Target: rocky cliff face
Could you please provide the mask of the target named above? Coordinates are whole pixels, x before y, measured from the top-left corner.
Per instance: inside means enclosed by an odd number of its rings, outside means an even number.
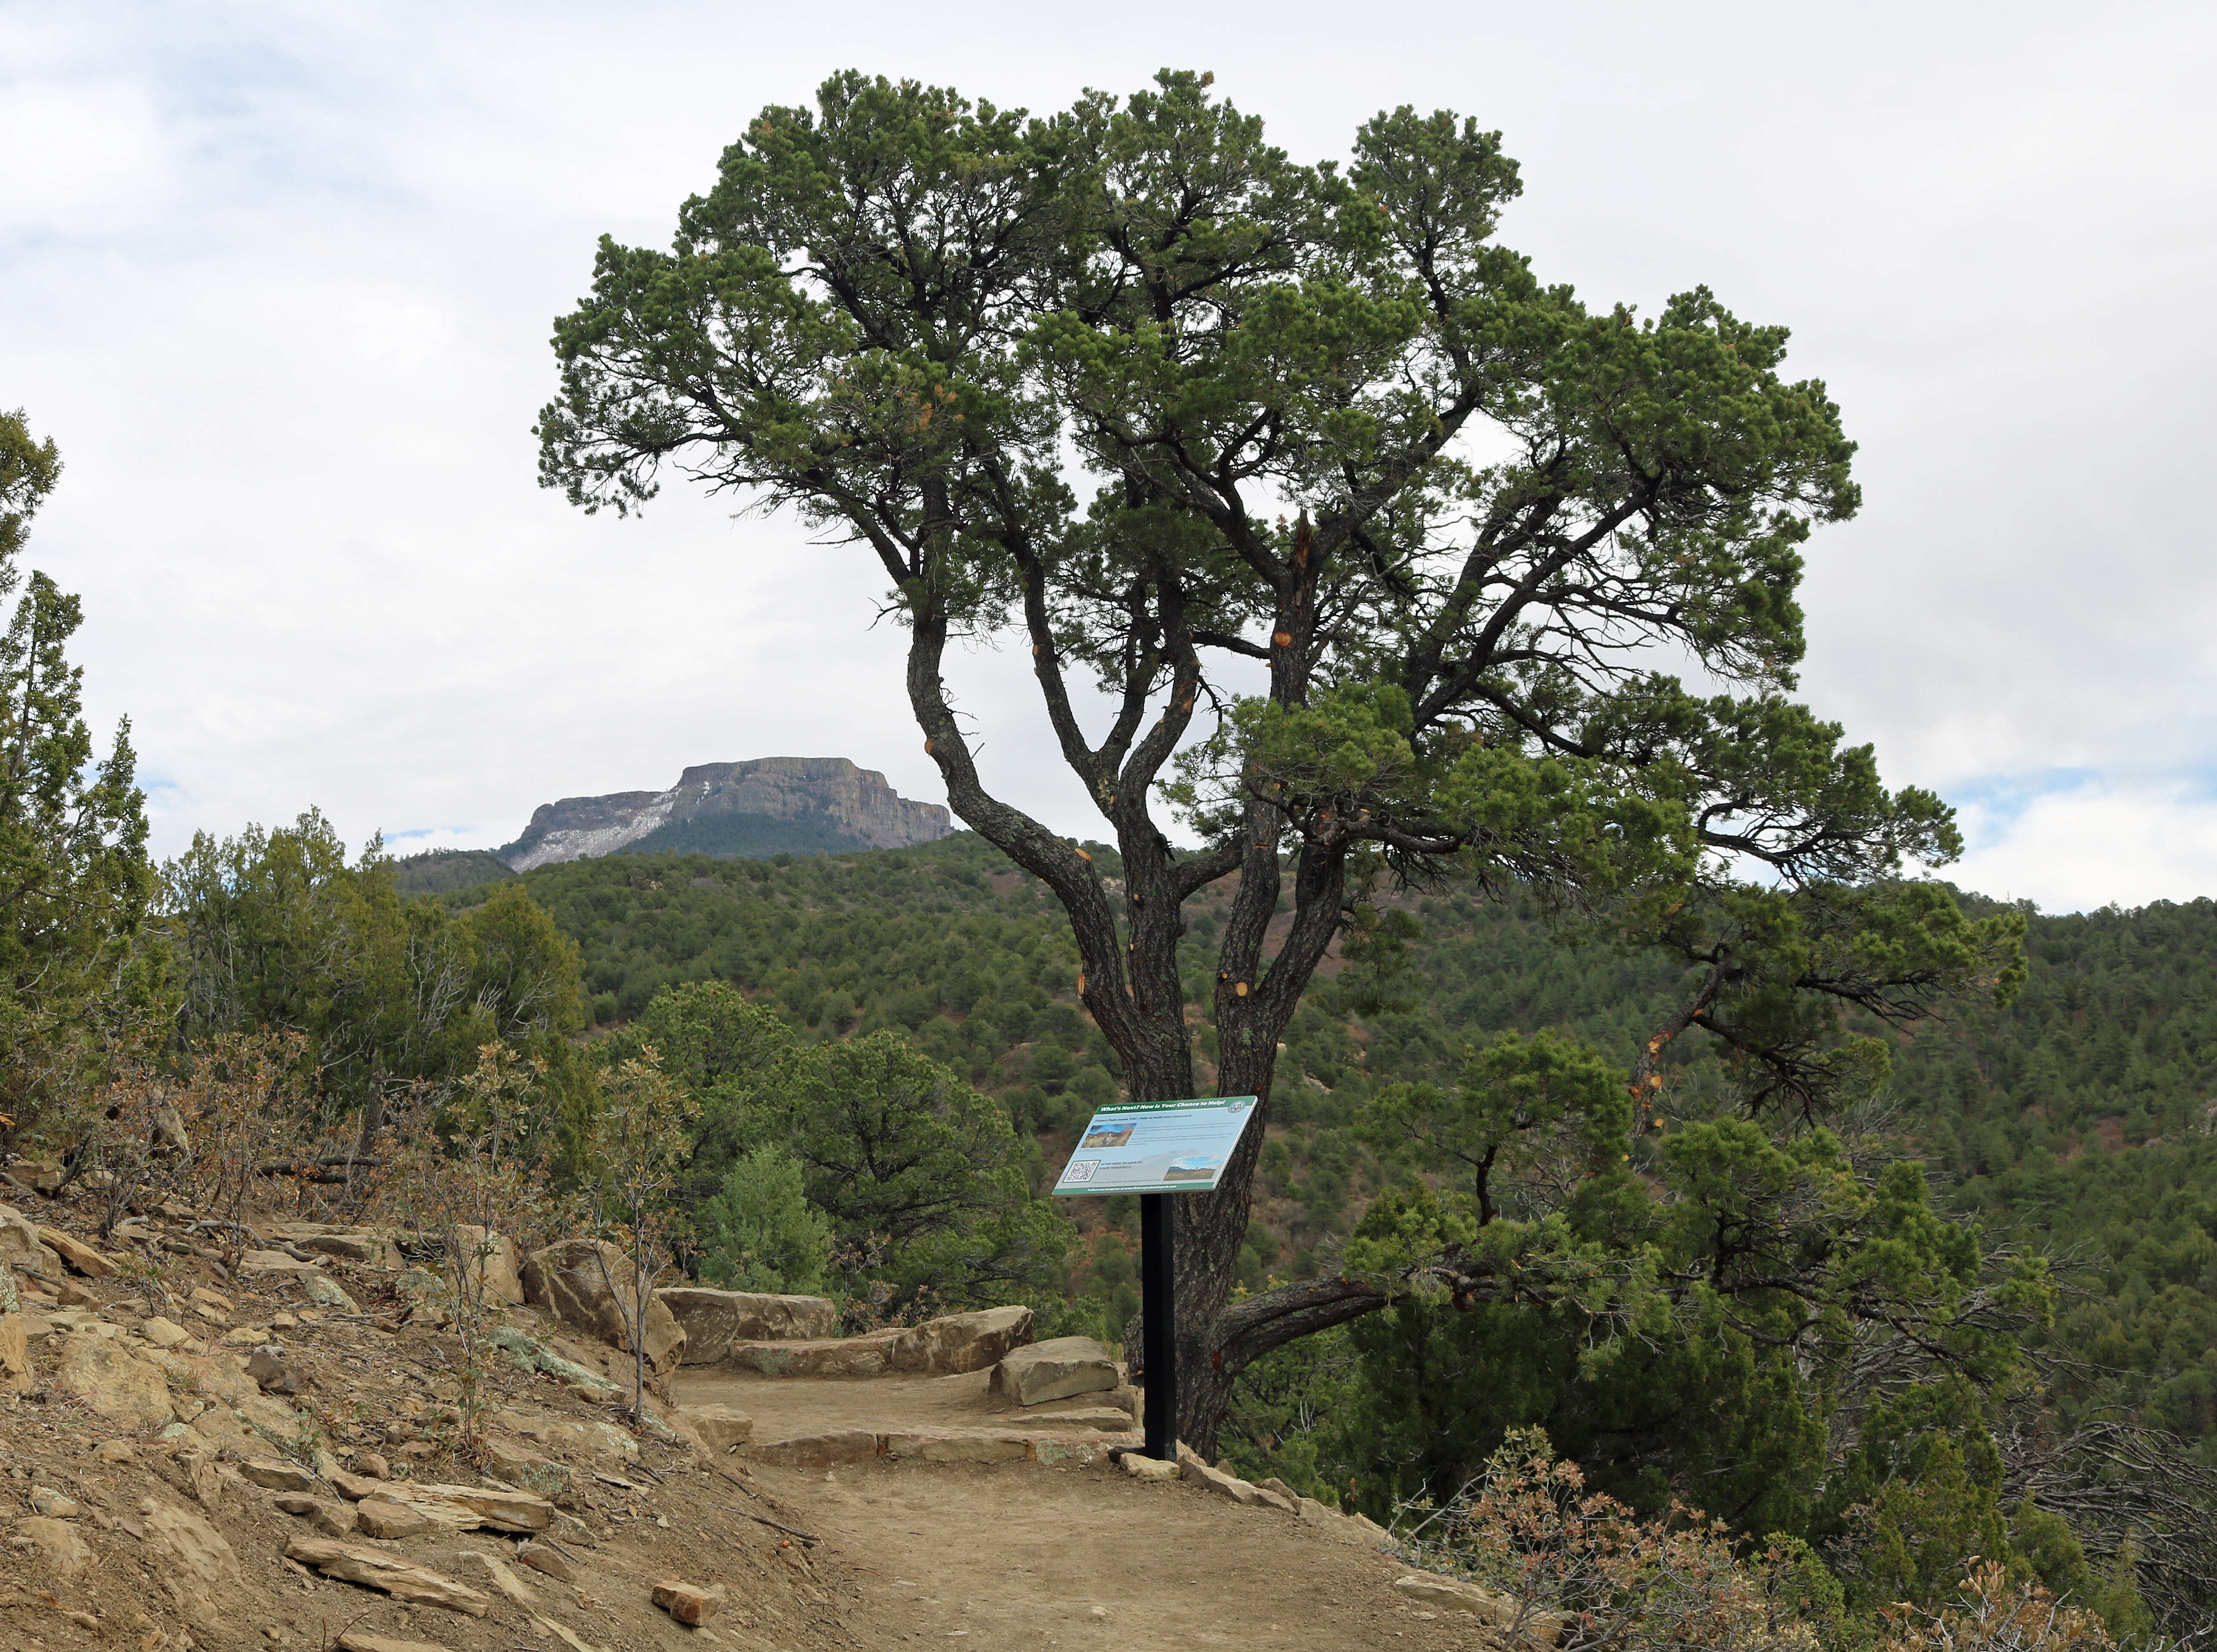
[[[954,828],[945,807],[900,798],[881,775],[843,758],[773,758],[687,768],[675,787],[663,792],[634,792],[564,800],[539,807],[518,840],[495,852],[516,872],[633,846],[727,853],[773,852],[779,847],[812,851],[907,846],[945,837]]]

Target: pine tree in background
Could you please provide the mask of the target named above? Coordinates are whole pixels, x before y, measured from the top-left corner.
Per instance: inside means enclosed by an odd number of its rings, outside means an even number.
[[[0,643],[0,1141],[68,1130],[63,1113],[126,1050],[163,1031],[164,973],[162,952],[141,944],[157,882],[145,852],[147,829],[127,720],[101,760],[82,714],[82,669],[69,664],[65,647],[82,622],[81,604],[46,574],[18,566],[32,518],[58,484],[62,466],[53,441],[35,442],[21,411],[0,414],[0,602],[15,598]]]

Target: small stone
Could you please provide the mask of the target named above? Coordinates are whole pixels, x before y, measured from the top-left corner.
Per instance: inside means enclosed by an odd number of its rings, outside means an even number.
[[[316,1530],[329,1537],[343,1537],[354,1531],[357,1523],[357,1506],[322,1499],[312,1500],[313,1506],[308,1513],[309,1524]]]
[[[357,1501],[370,1495],[378,1488],[379,1481],[349,1473],[341,1469],[333,1469],[325,1476],[343,1498]]]
[[[273,1505],[281,1512],[296,1516],[305,1515],[310,1513],[315,1506],[317,1499],[300,1493],[278,1495],[272,1500]]]
[[[41,1486],[34,1488],[29,1499],[31,1507],[35,1514],[62,1519],[76,1519],[83,1513],[82,1506],[75,1500],[52,1489]]]
[[[313,1492],[318,1483],[314,1476],[299,1465],[289,1462],[263,1459],[249,1461],[239,1465],[239,1471],[250,1482],[279,1492]]]
[[[1181,1464],[1149,1457],[1137,1451],[1125,1451],[1118,1458],[1120,1465],[1127,1474],[1142,1481],[1165,1482],[1180,1478]]]
[[[300,1375],[288,1360],[283,1350],[272,1344],[254,1348],[247,1361],[247,1372],[265,1392],[288,1395],[299,1393],[301,1384]]]
[[[164,1316],[157,1315],[147,1320],[140,1328],[146,1339],[158,1347],[168,1349],[193,1340],[190,1333]]]
[[[197,1307],[208,1309],[219,1315],[227,1317],[232,1312],[232,1303],[229,1298],[208,1288],[203,1286],[193,1288],[187,1299]]]
[[[547,1542],[534,1541],[524,1544],[517,1550],[516,1558],[520,1563],[562,1582],[574,1584],[577,1570],[568,1556]]]
[[[355,1472],[371,1479],[380,1481],[389,1481],[392,1476],[389,1464],[383,1456],[374,1451],[358,1454],[355,1460]]]
[[[751,1439],[753,1429],[752,1417],[723,1404],[710,1404],[682,1408],[681,1416],[693,1426],[713,1453],[720,1457]]]
[[[129,1442],[120,1439],[112,1439],[102,1443],[95,1449],[93,1455],[97,1461],[109,1464],[118,1464],[132,1461],[136,1455],[134,1448]]]
[[[706,1623],[721,1606],[725,1598],[722,1587],[707,1589],[667,1579],[652,1585],[652,1603],[667,1612],[675,1621],[696,1628]]]

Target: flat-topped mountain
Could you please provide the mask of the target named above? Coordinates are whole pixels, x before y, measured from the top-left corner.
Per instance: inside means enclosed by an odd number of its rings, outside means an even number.
[[[669,790],[568,798],[539,807],[518,839],[492,853],[516,871],[626,850],[748,856],[905,847],[947,837],[954,828],[946,807],[899,798],[881,773],[860,768],[846,758],[778,758],[690,766]]]

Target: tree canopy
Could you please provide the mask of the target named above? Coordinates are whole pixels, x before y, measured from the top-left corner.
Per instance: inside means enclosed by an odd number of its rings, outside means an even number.
[[[1870,752],[1789,697],[1804,643],[1795,594],[1807,535],[1857,508],[1851,445],[1822,383],[1785,375],[1786,330],[1743,320],[1699,288],[1643,318],[1625,304],[1591,308],[1495,238],[1520,180],[1497,134],[1452,113],[1393,109],[1362,125],[1345,163],[1297,164],[1196,74],[1168,71],[1128,98],[1093,92],[1041,119],[912,83],[836,75],[810,108],[769,108],[724,154],[714,189],[684,203],[668,251],[601,242],[590,294],[555,329],[563,390],[540,415],[541,477],[586,510],[638,508],[668,465],[712,490],[800,515],[878,557],[911,637],[908,696],[956,814],[1051,888],[1071,917],[1084,1003],[1143,1099],[1195,1092],[1178,949],[1186,902],[1219,881],[1232,888],[1211,1005],[1221,1092],[1269,1096],[1277,1046],[1319,962],[1382,883],[1445,875],[1537,888],[1609,931],[1707,959],[1711,974],[1684,1018],[1745,1043],[1753,1106],[1785,1094],[1809,1111],[1870,1063],[1839,1031],[1842,1002],[1897,1018],[1977,980],[2004,981],[2016,935],[2008,915],[1979,922],[1892,881],[1905,862],[1942,863],[1958,848],[1948,811],[1929,792],[1886,788]],[[1252,1129],[1215,1194],[1178,1204],[1182,1433],[1207,1449],[1242,1360],[1366,1305],[1294,1291],[1224,1324],[1262,1134]],[[1121,851],[1121,879],[986,786],[942,669],[956,638],[1028,646],[1044,717]],[[1165,807],[1200,840],[1175,849]]]
[[[59,483],[62,467],[55,442],[34,441],[21,411],[0,413],[0,603],[16,598],[0,638],[0,1140],[80,1091],[120,1051],[157,1036],[166,1000],[163,956],[141,943],[157,884],[145,850],[147,826],[126,720],[105,757],[98,759],[82,709],[82,669],[69,663],[66,647],[83,620],[80,602],[46,574],[17,566],[34,517]]]

